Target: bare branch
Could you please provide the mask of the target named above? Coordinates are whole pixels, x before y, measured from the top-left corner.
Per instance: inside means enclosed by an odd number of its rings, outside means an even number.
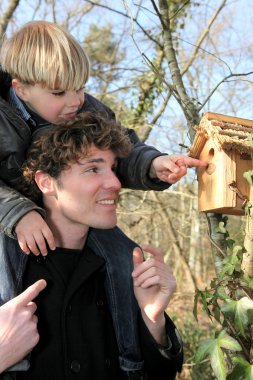
[[[183,69],[182,71],[182,75],[184,75],[187,70],[188,72],[189,67],[191,66],[195,59],[199,50],[201,49],[200,47],[202,43],[206,37],[209,33],[212,25],[217,18],[219,14],[225,6],[227,1],[228,0],[223,0],[221,4],[218,9],[216,9],[213,15],[209,21],[205,29],[200,36],[197,41],[195,45],[194,43],[195,48],[190,59],[187,64]]]
[[[206,104],[218,88],[221,84],[227,82],[228,80],[229,79],[233,77],[239,77],[251,75],[253,74],[253,71],[250,71],[252,72],[236,74],[232,73],[225,77],[219,82],[217,84],[209,94],[207,97],[198,109],[200,111]]]
[[[9,5],[6,11],[6,12],[3,13],[0,19],[0,39],[1,39],[6,31],[8,24],[12,17],[15,11],[19,4],[20,0],[10,0],[9,3]]]
[[[120,15],[129,19],[132,19],[134,22],[142,31],[148,38],[161,48],[162,48],[162,46],[159,41],[158,41],[151,35],[145,30],[135,17],[132,18],[132,17],[128,15],[123,12],[116,10],[110,7],[99,3],[95,1],[89,0],[84,0],[87,2],[93,5],[100,6],[98,7],[104,8]]]

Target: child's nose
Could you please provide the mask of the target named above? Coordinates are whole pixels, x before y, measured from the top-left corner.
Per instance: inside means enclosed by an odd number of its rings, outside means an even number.
[[[69,106],[79,106],[81,104],[81,100],[79,94],[77,94],[77,93],[73,91],[69,96],[68,103]]]

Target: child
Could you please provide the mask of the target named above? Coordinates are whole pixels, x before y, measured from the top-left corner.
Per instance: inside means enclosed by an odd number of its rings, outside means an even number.
[[[26,262],[24,254],[19,261],[12,251],[11,239],[6,239],[5,235],[17,238],[22,252],[46,255],[48,246],[51,250],[56,249],[53,235],[43,218],[44,210],[18,192],[21,174],[20,168],[24,161],[27,149],[35,137],[46,129],[72,118],[81,112],[91,111],[95,112],[103,110],[112,118],[116,117],[110,109],[90,95],[84,93],[84,86],[88,79],[89,73],[89,61],[86,54],[74,38],[63,29],[56,24],[44,21],[35,21],[25,25],[10,38],[3,41],[0,56],[1,71],[0,76],[0,143],[1,147],[0,158],[0,228],[3,233],[0,237],[0,266],[1,270],[0,299],[3,303],[13,297],[21,290],[21,281]],[[124,187],[146,190],[163,190],[170,185],[166,182],[174,183],[185,174],[187,165],[196,166],[206,166],[204,162],[181,156],[174,156],[170,157],[161,153],[154,148],[142,144],[132,129],[128,131],[132,144],[132,150],[129,156],[119,161],[117,174]],[[114,264],[119,271],[120,262],[112,262],[106,257],[107,267],[109,281],[113,287],[113,294],[108,289],[108,298],[112,297],[117,288],[117,280],[112,275]],[[129,364],[129,370],[141,366],[137,358],[132,365],[128,358],[122,362]],[[130,322],[126,329],[127,335],[131,335],[132,327]],[[120,301],[120,296],[110,301],[112,308],[115,303]],[[128,309],[123,299],[121,305],[116,307]],[[115,311],[111,310],[114,322],[116,318]],[[120,356],[124,359],[124,348]],[[122,267],[122,280],[124,275],[124,267]],[[125,347],[123,342],[119,347]],[[123,336],[120,332],[118,338]],[[103,235],[98,238],[103,239]]]

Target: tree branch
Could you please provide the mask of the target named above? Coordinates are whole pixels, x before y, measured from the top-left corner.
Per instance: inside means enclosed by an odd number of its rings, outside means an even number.
[[[221,84],[226,82],[230,78],[234,77],[245,76],[252,75],[253,73],[253,71],[247,73],[235,74],[231,73],[231,74],[225,77],[219,82],[218,83],[209,94],[207,97],[198,109],[200,111],[205,105],[209,100],[211,97]]]
[[[118,10],[116,10],[110,7],[99,3],[95,1],[89,0],[84,0],[87,2],[91,4],[108,10],[115,13],[120,14],[120,15],[129,19],[132,19],[136,25],[140,28],[145,35],[157,45],[161,48],[162,48],[162,44],[161,46],[160,42],[153,38],[153,36],[148,33],[142,26],[138,21],[137,19],[126,14],[125,13]]]
[[[8,24],[14,13],[19,4],[20,0],[11,0],[10,2],[9,0],[9,5],[6,11],[6,12],[3,13],[0,19],[0,38],[1,40],[3,36],[6,31]]]

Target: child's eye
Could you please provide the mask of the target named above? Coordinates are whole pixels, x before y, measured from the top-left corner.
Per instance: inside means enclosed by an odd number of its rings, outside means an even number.
[[[65,95],[65,91],[59,91],[61,92],[56,92],[52,94],[55,96],[61,96]]]
[[[79,90],[78,88],[77,92],[84,92],[85,88],[85,85],[83,85]]]

